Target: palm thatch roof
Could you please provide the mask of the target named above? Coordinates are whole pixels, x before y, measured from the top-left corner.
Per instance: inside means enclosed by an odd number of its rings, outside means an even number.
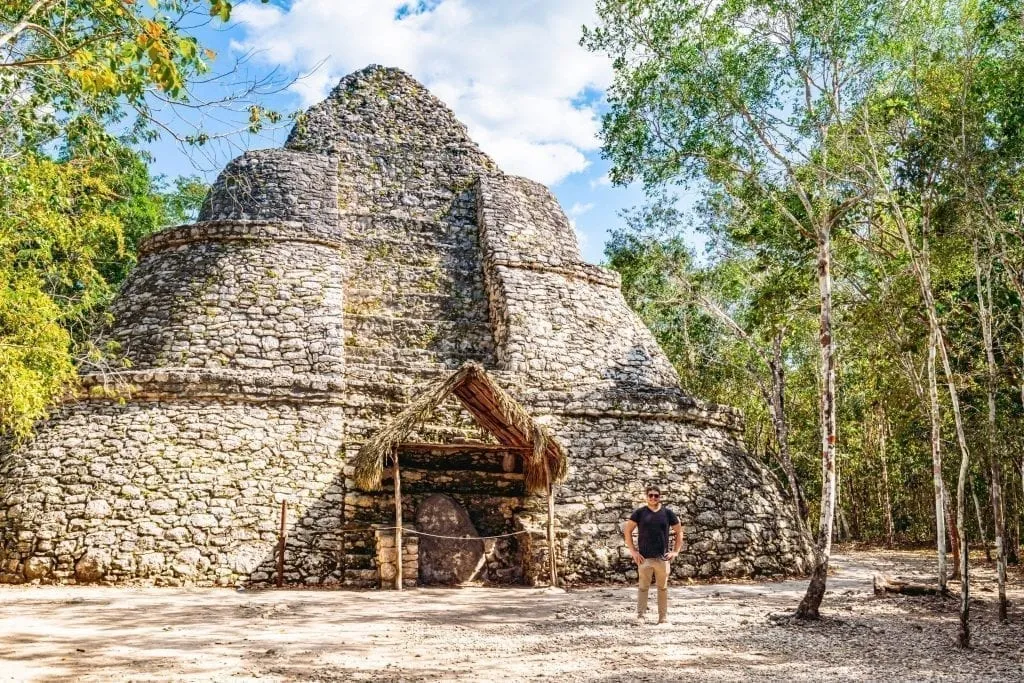
[[[538,424],[512,396],[494,382],[480,364],[468,362],[448,377],[433,385],[363,444],[353,461],[355,484],[365,490],[376,490],[380,487],[386,460],[395,452],[415,426],[425,421],[448,396],[454,395],[483,428],[490,432],[501,444],[515,448],[526,449],[523,462],[526,488],[531,494],[547,491],[549,477],[552,482],[563,481],[567,471],[567,462],[563,448],[542,425]]]

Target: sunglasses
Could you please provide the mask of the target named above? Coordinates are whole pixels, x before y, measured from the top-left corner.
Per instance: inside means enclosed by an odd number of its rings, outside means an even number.
[[[648,493],[647,496],[648,498],[659,499],[660,499],[661,495],[662,494],[656,493]]]

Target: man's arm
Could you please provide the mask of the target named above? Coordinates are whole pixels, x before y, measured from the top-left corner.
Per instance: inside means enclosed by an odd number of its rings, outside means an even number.
[[[643,563],[643,558],[635,547],[633,541],[633,532],[637,527],[637,523],[632,520],[628,520],[625,525],[624,530],[624,539],[626,547],[628,548],[633,559],[638,565]]]
[[[671,528],[675,536],[673,550],[667,554],[667,559],[672,560],[681,552],[683,540],[683,531],[681,523],[678,523]]]

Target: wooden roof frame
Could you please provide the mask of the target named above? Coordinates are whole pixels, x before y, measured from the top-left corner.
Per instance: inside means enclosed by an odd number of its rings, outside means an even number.
[[[415,426],[425,421],[448,396],[455,396],[480,426],[494,436],[501,444],[522,452],[526,488],[531,493],[547,492],[553,483],[563,480],[567,472],[567,459],[564,449],[546,428],[529,415],[525,408],[494,381],[482,366],[474,362],[467,362],[451,375],[432,385],[364,443],[353,460],[355,482],[361,489],[379,490],[386,458],[395,458],[398,449]]]

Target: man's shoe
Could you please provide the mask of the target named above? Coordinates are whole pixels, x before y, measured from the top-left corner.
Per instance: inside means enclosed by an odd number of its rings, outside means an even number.
[[[635,619],[635,624],[638,626],[644,626],[646,623],[646,617],[643,615],[637,615]]]
[[[662,618],[658,620],[657,625],[666,627],[670,627],[672,625],[668,618]]]

